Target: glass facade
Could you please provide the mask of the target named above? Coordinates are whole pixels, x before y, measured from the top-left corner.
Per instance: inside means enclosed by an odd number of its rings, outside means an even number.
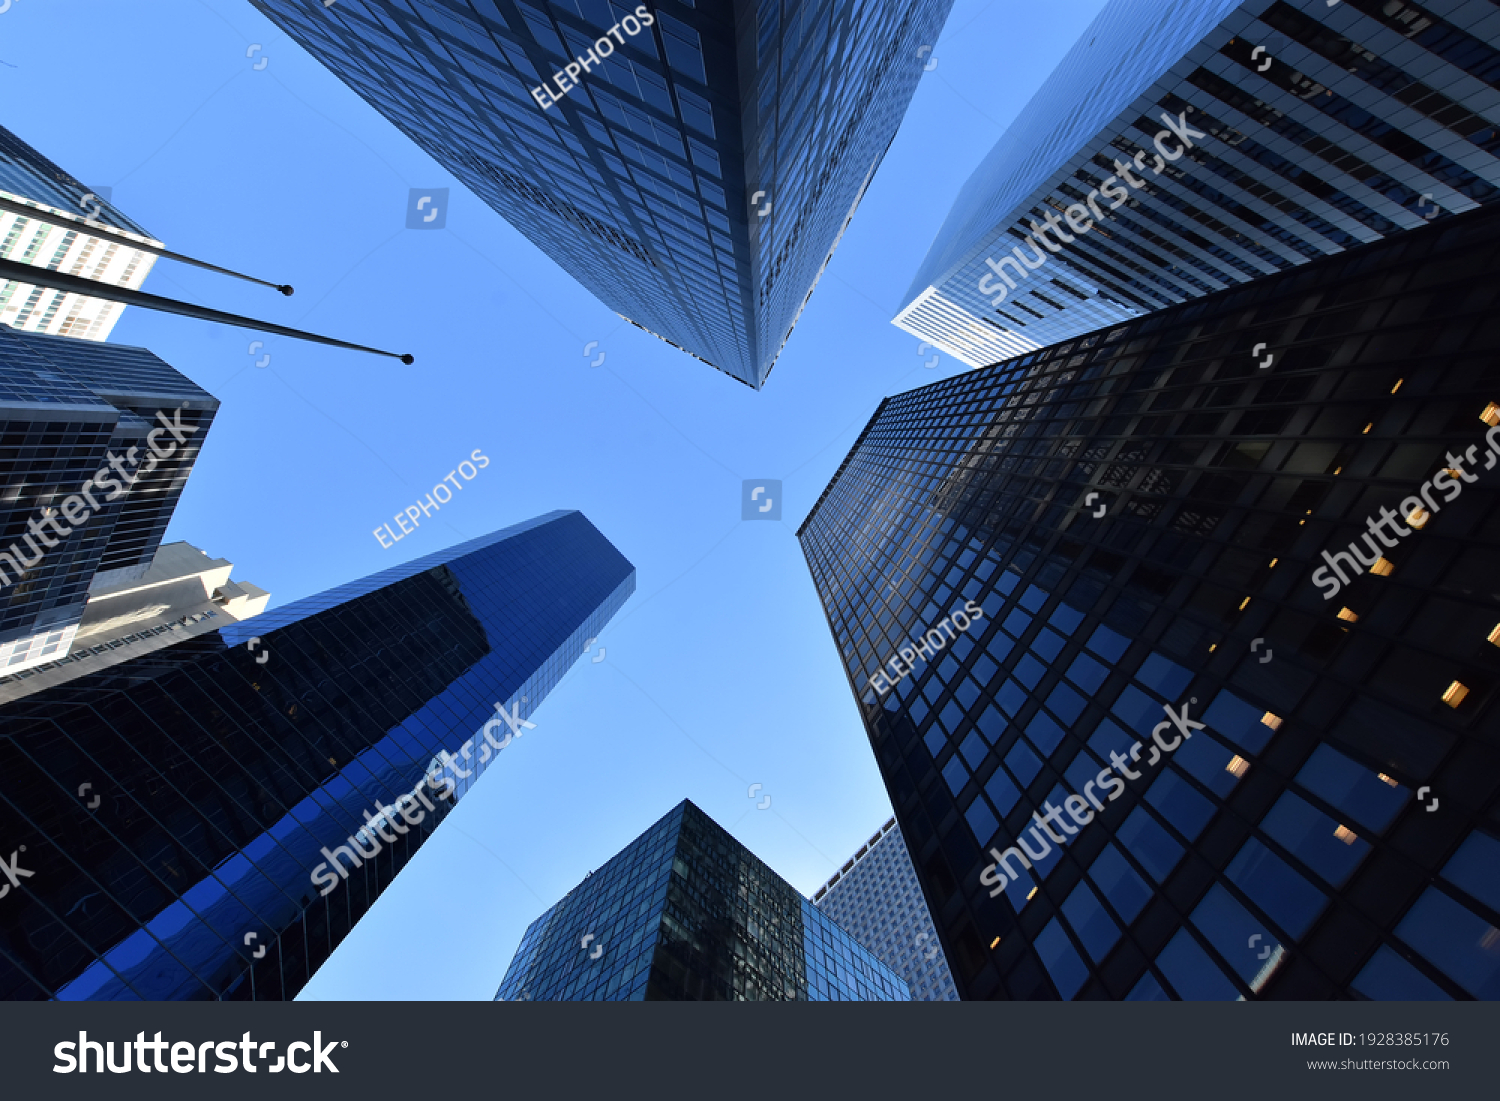
[[[906,983],[689,801],[682,802],[529,926],[497,992],[496,1000],[591,1000],[756,1001],[909,1000]]]
[[[0,999],[287,999],[293,997],[516,733],[634,589],[635,570],[579,512],[554,512],[199,636],[0,707],[0,843],[30,874],[0,897]]]
[[[1495,889],[1500,779],[1493,746],[1495,684],[1500,678],[1500,475],[1492,470],[1500,453],[1500,211],[1483,208],[884,401],[798,534],[962,996],[981,999],[1494,998],[1500,991],[1500,914]]]
[[[323,7],[298,0],[252,0],[258,8],[620,316],[759,390],[899,126],[922,70],[921,45],[935,43],[952,0],[903,0],[897,3],[665,0],[649,5],[651,23],[630,34],[638,9],[612,0],[407,0]],[[552,77],[585,56],[589,67],[561,94]],[[610,48],[600,61],[592,51],[601,40]]]
[[[957,1001],[958,995],[917,877],[894,817],[814,895],[814,904],[902,976],[911,990],[913,1001]]]
[[[0,257],[138,290],[157,257],[116,242],[102,240],[88,233],[88,220],[141,239],[144,243],[161,244],[110,202],[82,184],[8,130],[0,126],[0,196],[67,216],[69,225],[0,210]],[[0,280],[0,323],[19,329],[98,341],[107,339],[123,308],[120,304],[10,280]]]
[[[0,324],[0,598],[0,677],[66,656],[93,582],[143,573],[153,559],[218,408],[219,401],[147,350],[19,331]],[[174,450],[145,470],[151,432]],[[119,457],[124,468],[110,476],[114,487],[93,481],[96,471],[110,471],[109,455]],[[182,439],[161,435],[159,413],[180,426]],[[87,503],[79,494],[87,482],[97,507],[78,512]],[[63,509],[74,499],[71,515]]]
[[[1493,200],[1500,187],[1500,29],[1490,2],[1442,0],[1111,0],[966,182],[912,283],[895,323],[975,367],[1298,266]]]

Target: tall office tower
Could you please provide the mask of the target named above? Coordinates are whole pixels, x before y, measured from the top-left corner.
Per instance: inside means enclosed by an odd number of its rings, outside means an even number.
[[[813,904],[900,975],[910,988],[913,1000],[928,1001],[959,1000],[956,989],[896,820],[892,817],[813,897]]]
[[[1500,209],[1486,208],[884,401],[799,534],[961,994],[966,998],[1500,998],[1500,774],[1494,696],[1500,673],[1500,469],[1500,379],[1494,366],[1500,346]]]
[[[879,1001],[910,1000],[905,982],[692,803],[686,799],[529,925],[494,1000]]]
[[[1297,266],[1495,199],[1500,181],[1500,18],[1492,4],[1451,0],[1112,0],[1006,131],[959,193],[893,323],[976,367]]]
[[[634,568],[581,514],[554,512],[90,674],[0,707],[0,842],[19,873],[0,895],[0,999],[285,999],[294,997],[449,811],[517,735],[547,736],[529,717],[634,588]]]
[[[0,197],[66,219],[66,226],[0,210],[0,257],[113,285],[139,290],[157,257],[90,234],[90,221],[154,246],[162,245],[106,199],[97,195],[9,131],[0,126]],[[0,323],[28,331],[102,341],[108,337],[123,309],[118,303],[8,280],[0,280]]]
[[[809,4],[760,0],[662,0],[633,8],[613,0],[408,0],[404,3],[311,5],[298,0],[252,0],[259,9],[620,316],[758,390],[762,386],[896,132],[952,0],[903,0],[875,5],[838,0]]]
[[[139,579],[149,568],[219,405],[217,400],[147,350],[18,331],[0,324],[0,677],[66,657],[92,590]]]

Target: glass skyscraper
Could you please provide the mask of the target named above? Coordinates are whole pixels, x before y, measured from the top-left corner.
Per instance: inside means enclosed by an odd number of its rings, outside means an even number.
[[[286,999],[294,997],[444,817],[515,736],[526,734],[531,714],[634,589],[635,569],[580,513],[554,512],[199,636],[0,707],[0,844],[14,880],[0,892],[0,999]]]
[[[0,677],[67,656],[92,587],[139,579],[150,566],[218,408],[218,400],[145,349],[25,332],[0,324]],[[161,458],[151,449],[153,441],[171,453]]]
[[[876,4],[837,0],[808,4],[777,0],[665,0],[635,7],[609,0],[396,0],[325,7],[300,0],[252,0],[265,14],[620,316],[756,389],[761,387],[893,138],[924,67],[922,48],[936,42],[952,0],[905,0]]]
[[[497,992],[496,1000],[873,1001],[910,1000],[906,983],[691,802],[684,800],[529,926]]]
[[[966,182],[907,292],[894,323],[975,367],[1298,266],[1493,200],[1500,190],[1500,22],[1488,0],[1111,0]]]
[[[1494,745],[1500,660],[1500,372],[1500,209],[1484,208],[885,400],[798,533],[962,996],[977,999],[1500,998],[1500,775]]]
[[[35,207],[50,215],[62,214],[68,223],[63,225],[0,209],[0,259],[6,259],[132,289],[140,288],[156,259],[155,255],[91,235],[89,221],[156,246],[161,244],[108,200],[95,193],[9,131],[0,126],[0,197]],[[120,304],[64,291],[47,289],[12,280],[0,280],[0,323],[22,330],[101,341],[108,337],[123,308]]]
[[[928,1001],[959,1000],[956,989],[896,820],[892,818],[812,897],[815,905],[901,975],[911,990],[913,1000]]]

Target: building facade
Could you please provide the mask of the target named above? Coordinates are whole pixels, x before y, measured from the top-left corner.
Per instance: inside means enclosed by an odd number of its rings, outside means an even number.
[[[1494,698],[1500,674],[1500,471],[1500,380],[1493,365],[1500,346],[1500,210],[1485,208],[884,401],[798,534],[961,994],[967,999],[1495,998],[1500,995],[1500,812]]]
[[[162,245],[105,198],[93,192],[9,131],[0,126],[0,197],[37,208],[54,219],[48,221],[0,210],[0,257],[131,289],[139,289],[157,259],[153,254],[90,235],[90,221],[156,246]],[[106,340],[124,308],[118,303],[8,280],[0,280],[0,323],[21,330],[99,341]],[[58,216],[67,224],[55,224]]]
[[[692,803],[684,800],[529,926],[497,992],[496,1000],[867,1001],[910,1000],[905,982]]]
[[[618,315],[758,390],[763,383],[892,140],[923,69],[922,47],[935,43],[952,0],[909,0],[879,5],[843,0],[800,6],[772,0],[667,0],[634,8],[611,0],[410,0],[322,7],[295,0],[254,0],[255,5]]]
[[[1500,192],[1500,15],[1491,4],[1452,0],[1111,0],[964,185],[904,299],[894,324],[977,367],[1295,267],[1493,201]]]
[[[67,656],[92,589],[138,579],[149,569],[218,408],[219,401],[147,350],[24,332],[0,324],[0,579],[0,676],[8,676]]]
[[[634,568],[580,513],[554,512],[170,646],[0,706],[0,845],[22,871],[0,896],[0,999],[292,999],[424,841],[511,741],[537,726],[528,718],[634,589]]]
[[[813,897],[814,905],[892,968],[907,983],[914,1001],[956,1001],[959,997],[896,820],[892,817]]]

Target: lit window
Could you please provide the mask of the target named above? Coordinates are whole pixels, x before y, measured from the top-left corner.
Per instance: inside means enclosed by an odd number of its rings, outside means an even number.
[[[1500,405],[1495,402],[1490,402],[1481,414],[1479,418],[1492,427],[1500,426]]]
[[[1378,779],[1385,783],[1389,786],[1394,788],[1399,786],[1399,782],[1395,779],[1383,773],[1378,774]]]
[[[1342,607],[1337,616],[1338,619],[1348,622],[1358,622],[1359,616],[1347,607]]]
[[[1226,771],[1228,771],[1238,778],[1242,778],[1247,773],[1249,766],[1249,762],[1236,754],[1226,766]]]
[[[1368,423],[1362,431],[1362,434],[1368,434],[1373,427],[1373,422]]]
[[[1370,572],[1375,575],[1384,576],[1390,575],[1394,569],[1394,564],[1384,557],[1380,557],[1376,561],[1370,568]]]
[[[1001,942],[1001,936],[996,936],[992,942],[989,948],[993,949],[998,946]]]
[[[1469,689],[1459,681],[1454,680],[1442,695],[1442,700],[1451,707],[1457,708],[1469,693]]]
[[[1395,394],[1400,388],[1404,381],[1404,379],[1398,379],[1390,392],[1391,394]]]
[[[1488,641],[1493,644],[1500,646],[1500,624],[1497,624],[1488,636]]]
[[[1033,886],[1033,887],[1026,897],[1028,902],[1038,891],[1038,886]]]
[[[1358,838],[1357,834],[1344,825],[1338,825],[1334,832],[1334,836],[1347,845],[1352,845]]]
[[[1431,517],[1430,512],[1420,506],[1416,506],[1405,518],[1405,523],[1412,528],[1419,530],[1424,527]]]
[[[1250,603],[1251,598],[1247,595],[1239,606],[1239,610],[1244,610],[1246,606]]]
[[[1279,730],[1282,723],[1282,718],[1270,712],[1266,712],[1261,720],[1261,723],[1273,730]]]

